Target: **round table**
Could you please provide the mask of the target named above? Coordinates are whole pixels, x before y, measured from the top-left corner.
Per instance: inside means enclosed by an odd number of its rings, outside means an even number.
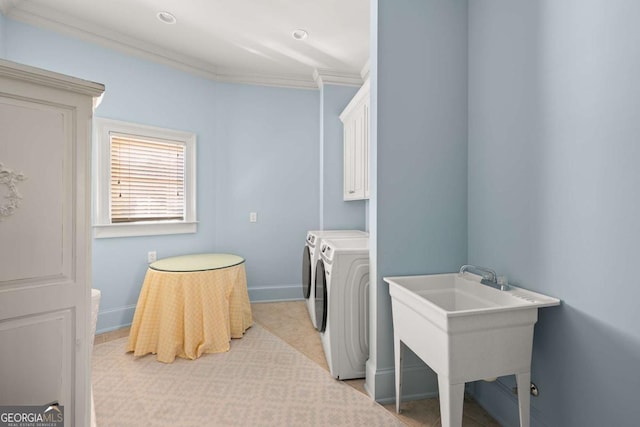
[[[215,270],[223,268],[229,268],[241,264],[245,262],[244,258],[233,254],[219,254],[200,254],[186,255],[167,258],[156,261],[150,264],[149,268],[159,271],[174,272],[189,272]]]
[[[229,351],[231,338],[240,338],[253,323],[246,282],[246,276],[243,257],[231,254],[194,254],[158,260],[150,265],[147,271],[136,308],[127,346],[127,352],[133,351],[136,357],[151,353],[157,354],[157,361],[172,363],[176,356],[189,359],[196,359],[204,353],[216,353]]]

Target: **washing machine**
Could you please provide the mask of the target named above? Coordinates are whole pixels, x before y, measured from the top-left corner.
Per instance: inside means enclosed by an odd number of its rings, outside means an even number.
[[[302,272],[302,280],[303,294],[313,326],[317,328],[315,312],[315,295],[313,291],[315,284],[315,267],[317,262],[320,257],[320,248],[323,239],[330,238],[336,239],[339,238],[368,237],[368,233],[363,231],[355,230],[318,230],[316,231],[308,231],[305,244],[303,251]]]
[[[365,377],[365,364],[369,354],[368,335],[369,243],[369,238],[343,238],[323,240],[320,259],[316,265],[315,308],[316,320],[328,366],[333,377],[341,380]]]

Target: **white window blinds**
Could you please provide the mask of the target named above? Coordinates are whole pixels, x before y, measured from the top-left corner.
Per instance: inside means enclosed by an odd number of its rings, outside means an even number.
[[[111,223],[121,223],[147,221],[184,220],[185,214],[185,144],[181,142],[143,139],[128,135],[110,134],[111,180],[110,188],[111,204]]]

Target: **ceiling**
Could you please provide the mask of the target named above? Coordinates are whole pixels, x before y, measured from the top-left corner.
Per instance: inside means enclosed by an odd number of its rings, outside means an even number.
[[[65,33],[218,80],[296,87],[317,87],[317,76],[324,82],[356,84],[362,82],[361,76],[368,68],[369,46],[369,0],[16,0],[0,0],[0,9],[8,18]],[[162,23],[156,16],[159,11],[167,11],[174,15],[177,22],[173,24]],[[291,34],[299,28],[309,32],[305,40],[295,40]]]

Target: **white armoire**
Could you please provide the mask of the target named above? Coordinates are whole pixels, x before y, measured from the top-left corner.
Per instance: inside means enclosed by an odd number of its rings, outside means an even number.
[[[103,85],[6,61],[0,59],[0,405],[45,405],[56,402],[64,408],[65,426],[89,426],[90,328],[91,265],[90,260],[90,213],[91,125],[94,101],[105,90]]]

